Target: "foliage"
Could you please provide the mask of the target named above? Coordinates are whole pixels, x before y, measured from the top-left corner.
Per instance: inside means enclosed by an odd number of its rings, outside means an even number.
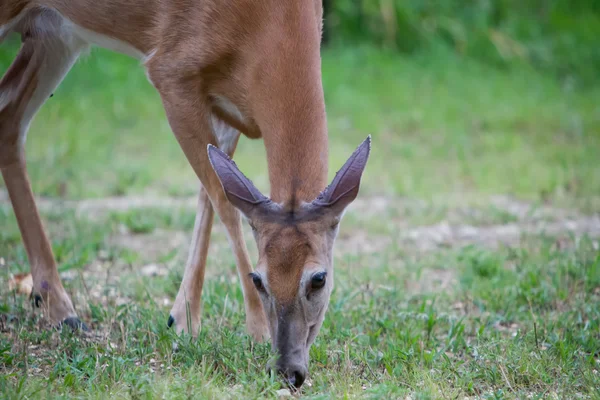
[[[551,71],[564,78],[588,81],[596,79],[600,71],[600,48],[597,41],[600,36],[600,2],[593,0],[535,0],[529,1],[509,0],[333,0],[326,18],[326,25],[333,39],[341,42],[358,41],[368,41],[393,48],[400,52],[409,54],[442,46],[464,56],[503,66],[515,63],[527,63],[537,68]]]

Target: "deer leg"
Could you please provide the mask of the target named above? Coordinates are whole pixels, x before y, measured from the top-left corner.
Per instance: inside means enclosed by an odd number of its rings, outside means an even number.
[[[191,245],[183,278],[175,301],[170,313],[168,324],[170,327],[177,321],[176,328],[178,331],[185,330],[196,336],[201,327],[201,296],[204,279],[207,255],[214,214],[213,208],[207,193],[201,184],[200,189],[195,222]]]
[[[50,244],[44,230],[34,199],[26,169],[24,146],[27,130],[33,116],[66,74],[77,57],[80,48],[64,45],[60,40],[50,43],[51,39],[44,38],[45,42],[38,42],[34,38],[25,40],[18,55],[0,82],[0,167],[18,223],[31,268],[36,299],[35,304],[43,308],[44,313],[52,324],[66,324],[74,328],[85,327],[78,319],[72,303],[61,282]]]
[[[164,69],[160,62],[160,57],[156,56],[147,66],[149,77],[160,93],[169,123],[183,151],[206,191],[211,202],[225,226],[234,254],[244,296],[247,329],[250,335],[257,340],[263,340],[269,337],[268,328],[261,301],[249,275],[252,269],[248,252],[243,236],[240,213],[228,201],[217,176],[211,166],[208,158],[207,147],[210,143],[222,147],[213,125],[210,105],[202,99],[202,84],[193,80],[181,80],[173,79],[176,70]],[[177,303],[178,308],[169,320],[180,331],[188,331],[186,320],[181,320],[183,302]],[[199,298],[200,288],[193,295],[195,303]],[[182,287],[191,287],[191,283],[183,282]],[[233,148],[223,150],[233,153]],[[190,333],[194,334],[194,325]],[[178,297],[183,295],[180,290]]]

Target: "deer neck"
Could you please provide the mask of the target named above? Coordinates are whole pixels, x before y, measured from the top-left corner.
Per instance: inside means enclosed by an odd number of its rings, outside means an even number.
[[[276,32],[264,31],[269,39],[260,40],[261,48],[255,48],[258,57],[250,61],[252,68],[249,91],[250,107],[262,134],[266,149],[271,191],[270,196],[273,201],[289,205],[293,208],[303,202],[311,202],[327,185],[328,165],[328,140],[325,105],[321,76],[320,33],[319,21],[313,9],[308,8],[289,24],[303,25]],[[302,38],[297,38],[298,32],[304,33]]]

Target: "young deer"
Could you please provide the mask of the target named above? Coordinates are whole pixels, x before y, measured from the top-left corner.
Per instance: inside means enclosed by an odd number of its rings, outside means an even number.
[[[361,144],[326,189],[328,150],[326,118],[320,66],[321,0],[141,0],[115,1],[57,0],[0,0],[0,40],[12,31],[22,34],[22,49],[0,82],[0,167],[19,225],[32,271],[34,286],[46,315],[53,323],[85,328],[61,283],[52,251],[37,210],[26,171],[24,148],[25,136],[34,114],[55,89],[81,53],[92,43],[142,59],[149,79],[160,94],[171,127],[201,184],[193,237],[183,280],[169,317],[168,325],[196,336],[200,327],[201,295],[214,208],[227,228],[244,294],[247,330],[257,341],[271,337],[274,351],[278,353],[277,367],[294,387],[301,386],[307,374],[308,351],[322,324],[333,285],[332,247],[344,209],[357,197],[361,176],[370,151],[370,137]],[[271,190],[270,199],[260,193],[231,160],[241,132],[250,138],[264,138]],[[258,267],[253,273],[243,236],[239,210],[249,220],[259,251]]]

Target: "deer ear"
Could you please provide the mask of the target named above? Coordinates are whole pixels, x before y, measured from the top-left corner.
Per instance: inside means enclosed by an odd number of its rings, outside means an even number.
[[[258,206],[270,200],[260,192],[253,184],[238,168],[234,161],[225,153],[213,145],[208,145],[208,156],[212,166],[218,177],[229,201],[243,213],[247,216]]]
[[[370,134],[358,147],[342,167],[336,174],[332,182],[312,203],[317,206],[331,208],[340,213],[355,199],[358,193],[362,174],[366,165],[370,153],[371,139]]]

